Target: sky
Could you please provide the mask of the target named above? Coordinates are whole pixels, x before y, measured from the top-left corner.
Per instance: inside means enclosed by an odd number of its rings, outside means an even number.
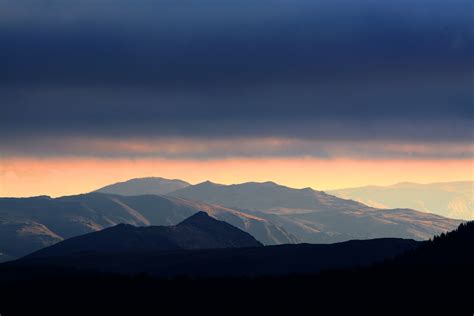
[[[423,183],[474,179],[474,3],[470,0],[403,0],[397,1],[353,0],[154,0],[2,0],[0,6],[0,196],[66,195],[87,192],[110,183],[143,176],[178,178],[194,183],[209,180],[224,183],[269,180],[292,186],[331,189],[371,184],[385,185],[403,181]]]

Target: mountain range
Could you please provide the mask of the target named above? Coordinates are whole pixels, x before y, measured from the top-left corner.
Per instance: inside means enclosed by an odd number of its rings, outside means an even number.
[[[203,211],[215,218],[226,222],[250,234],[263,244],[268,245],[299,243],[331,243],[359,239],[388,238],[401,238],[423,240],[457,227],[461,221],[408,209],[377,209],[353,200],[343,199],[310,188],[294,189],[271,182],[258,183],[252,182],[234,185],[222,185],[207,181],[196,185],[191,185],[179,180],[168,180],[160,178],[144,178],[109,186],[124,194],[136,193],[140,195],[122,195],[94,192],[86,194],[53,198],[46,196],[27,198],[0,198],[0,253],[0,261],[22,256],[69,238],[104,229],[122,223],[138,226],[175,225],[195,213]],[[151,182],[154,192],[168,192],[166,195],[144,194]],[[181,188],[171,192],[167,191],[177,187]]]
[[[461,221],[449,219],[440,216],[408,209],[377,209],[353,200],[342,199],[310,188],[296,189],[282,186],[272,182],[258,183],[253,182],[233,185],[216,184],[208,181],[187,187],[167,194],[172,196],[226,206],[236,209],[244,213],[266,219],[294,235],[303,242],[318,243],[326,243],[339,242],[354,239],[364,239],[390,237],[397,238],[406,238],[420,240],[427,239],[442,232],[451,230],[458,226]]]
[[[451,218],[470,220],[474,220],[474,181],[462,181],[458,182],[453,182],[422,184],[405,182],[389,186],[367,186],[328,191],[328,193],[345,199],[352,199],[373,207],[388,209],[398,207],[415,209],[420,211],[432,213]]]
[[[20,257],[37,250],[56,243],[65,239],[96,231],[122,223],[138,226],[163,225],[175,225],[197,212],[204,211],[215,218],[226,222],[249,233],[264,244],[282,244],[298,242],[296,238],[281,228],[262,218],[256,216],[243,213],[233,209],[205,203],[155,195],[123,196],[99,193],[91,193],[81,195],[52,198],[45,196],[26,198],[0,198],[0,252],[9,257]]]

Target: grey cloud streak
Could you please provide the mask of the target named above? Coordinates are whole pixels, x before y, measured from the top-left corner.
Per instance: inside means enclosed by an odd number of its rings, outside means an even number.
[[[206,160],[236,158],[266,158],[270,157],[289,158],[297,158],[301,157],[323,159],[343,158],[356,159],[428,159],[432,160],[445,159],[471,159],[474,155],[474,144],[453,143],[449,142],[427,144],[399,142],[387,143],[383,141],[330,141],[277,138],[236,138],[232,139],[186,138],[122,138],[118,139],[104,138],[77,138],[73,137],[68,139],[54,138],[30,139],[22,144],[12,143],[2,148],[3,157],[25,157],[32,156],[45,158],[58,157],[107,158],[105,159],[124,158],[136,159],[143,158],[186,159]],[[54,151],[49,150],[54,147]]]

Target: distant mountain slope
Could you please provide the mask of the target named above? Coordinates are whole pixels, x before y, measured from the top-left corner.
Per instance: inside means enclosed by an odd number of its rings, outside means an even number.
[[[145,178],[139,178],[133,179],[123,182],[112,184],[99,189],[94,192],[115,194],[127,196],[142,195],[150,194],[163,195],[171,192],[176,190],[184,188],[190,185],[190,184],[184,181],[175,179],[174,180],[157,177],[149,177]]]
[[[68,255],[92,252],[97,253],[139,253],[169,250],[192,249],[206,249],[252,247],[259,247],[263,245],[249,234],[225,222],[217,220],[209,216],[204,212],[198,212],[175,226],[157,226],[137,227],[127,224],[121,224],[99,231],[71,238],[40,250],[26,257],[33,258]]]
[[[199,200],[209,203],[242,209],[262,210],[279,209],[283,212],[285,208],[292,209],[307,209],[311,210],[327,208],[327,207],[341,209],[356,209],[366,206],[362,204],[351,200],[344,200],[328,194],[308,188],[302,189],[294,189],[271,182],[258,183],[254,182],[250,182],[241,184],[227,185],[218,184],[207,181],[199,184],[194,185],[169,193],[168,196],[180,197],[193,200]]]
[[[432,213],[451,218],[470,220],[474,220],[474,181],[465,181],[463,182],[452,182],[427,184],[407,183],[401,183],[389,186],[368,186],[328,191],[329,193],[342,198],[352,199],[371,206],[379,208],[409,208]]]
[[[417,239],[422,240],[455,228],[459,225],[460,221],[420,212],[409,209],[400,209],[382,210],[370,207],[356,201],[343,199],[318,191],[309,188],[301,189],[293,189],[270,182],[260,183],[246,183],[235,185],[224,185],[205,182],[200,184],[190,186],[170,193],[169,195],[223,205],[238,209],[242,212],[266,219],[276,224],[305,242],[318,243],[326,243],[337,242],[354,239],[364,239],[388,237]]]
[[[99,193],[90,193],[81,195],[53,198],[43,196],[31,198],[0,198],[0,251],[18,257],[68,238],[96,231],[122,223],[138,226],[161,225],[175,225],[190,216],[200,211],[205,211],[215,218],[229,223],[251,234],[261,242],[265,244],[271,244],[292,243],[297,241],[295,237],[264,219],[254,215],[246,214],[232,209],[207,204],[203,202],[195,202],[182,199],[155,195],[131,196],[123,196]]]
[[[54,233],[45,226],[33,220],[13,218],[6,218],[0,215],[0,252],[1,254],[0,261],[5,261],[13,257],[19,257],[25,254],[33,251],[53,244],[63,240],[63,238]]]
[[[288,210],[286,214],[274,214],[256,211],[245,211],[251,214],[265,218],[286,230],[305,242],[318,243],[330,243],[356,239],[391,238],[405,238],[419,240],[426,240],[436,235],[453,229],[459,225],[461,221],[449,219],[436,215],[408,209],[396,209],[382,210],[370,208],[363,208],[356,210],[336,210],[329,208],[315,211],[308,210],[300,211],[296,209],[292,213]]]
[[[271,246],[247,248],[163,251],[125,251],[121,253],[108,251],[98,252],[88,252],[48,251],[68,242],[66,241],[14,262],[0,266],[0,275],[3,267],[9,268],[26,266],[32,269],[40,267],[55,267],[84,269],[115,273],[132,274],[144,273],[157,277],[174,277],[178,276],[201,277],[281,276],[297,274],[317,273],[323,270],[351,268],[365,266],[388,259],[418,246],[419,242],[401,239],[378,239],[374,240],[358,240],[332,244],[304,244]]]

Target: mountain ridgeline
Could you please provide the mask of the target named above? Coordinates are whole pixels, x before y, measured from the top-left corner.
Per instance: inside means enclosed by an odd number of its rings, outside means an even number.
[[[227,185],[218,184],[208,181],[194,185],[169,193],[170,196],[179,197],[194,200],[204,201],[209,203],[242,209],[258,210],[273,213],[277,212],[282,213],[286,210],[314,210],[326,208],[339,209],[355,209],[367,206],[352,200],[345,200],[310,188],[300,189],[296,189],[280,185],[273,182],[265,182],[263,183],[251,182],[241,184]]]

